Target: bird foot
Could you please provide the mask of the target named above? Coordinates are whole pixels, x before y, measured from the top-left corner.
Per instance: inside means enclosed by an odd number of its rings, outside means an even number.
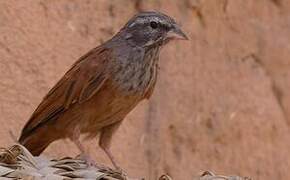
[[[82,154],[77,157],[82,160],[86,163],[88,167],[94,167],[98,169],[102,172],[109,172],[114,174],[122,179],[126,179],[128,177],[126,172],[123,169],[116,165],[114,165],[114,168],[111,168],[99,163],[98,163],[89,156],[90,155],[84,154]]]
[[[128,177],[127,173],[120,168],[114,169],[107,167],[103,167],[105,168],[100,168],[100,172],[104,172],[109,174],[113,174],[111,175],[121,180],[125,180],[129,178]]]
[[[94,167],[99,169],[103,169],[107,168],[103,165],[98,163],[94,160],[88,155],[84,154],[80,154],[82,155],[79,155],[79,159],[84,160],[88,167]]]
[[[119,175],[125,179],[129,176],[127,174],[122,168],[118,167],[115,167],[114,171],[119,174]]]

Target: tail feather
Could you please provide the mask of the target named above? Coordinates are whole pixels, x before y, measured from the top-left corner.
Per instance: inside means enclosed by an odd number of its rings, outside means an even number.
[[[21,135],[19,139],[19,143],[28,149],[31,154],[35,156],[39,156],[53,140],[52,138],[44,134],[44,132],[42,132],[38,131],[33,133],[28,136]]]

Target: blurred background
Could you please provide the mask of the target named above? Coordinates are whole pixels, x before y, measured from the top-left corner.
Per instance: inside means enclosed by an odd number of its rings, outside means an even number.
[[[18,137],[21,129],[43,97],[71,65],[75,61],[89,50],[108,39],[121,28],[132,15],[142,10],[159,10],[175,18],[190,37],[190,41],[173,43],[162,50],[160,64],[161,69],[155,92],[150,100],[142,102],[126,119],[113,139],[112,150],[121,166],[132,176],[153,179],[166,172],[177,180],[190,179],[204,170],[212,170],[219,173],[249,176],[255,179],[290,179],[290,143],[289,139],[290,111],[290,45],[289,41],[290,31],[290,0],[284,0],[131,0],[48,0],[29,0],[23,1],[9,0],[0,0],[0,143],[3,148],[14,143],[9,134],[9,129]],[[74,156],[79,153],[73,144],[67,140],[53,143],[45,152],[45,156],[52,157]],[[90,153],[100,162],[108,164],[111,163],[97,145],[97,141],[87,141]]]

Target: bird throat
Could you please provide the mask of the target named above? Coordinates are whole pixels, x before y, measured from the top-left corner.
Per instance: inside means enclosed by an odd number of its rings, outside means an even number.
[[[130,59],[126,60],[128,61],[122,61],[127,64],[126,65],[122,67],[116,79],[120,90],[127,95],[141,95],[147,92],[151,87],[155,85],[155,83],[157,76],[159,56],[160,46],[152,46],[149,48],[144,49],[146,50],[139,51],[139,53],[140,54],[134,54],[138,51],[135,52],[134,50],[133,55],[129,55]]]

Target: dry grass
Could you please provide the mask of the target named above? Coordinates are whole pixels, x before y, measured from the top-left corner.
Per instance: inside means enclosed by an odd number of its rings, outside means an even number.
[[[72,180],[83,179],[108,180],[133,180],[133,179],[126,177],[120,173],[106,167],[99,169],[95,167],[88,167],[85,162],[79,159],[74,159],[68,157],[56,160],[49,160],[41,156],[39,157],[33,157],[26,148],[22,146],[17,144],[7,149],[5,148],[0,148],[0,180],[11,179],[38,180],[38,179],[55,180],[67,180],[74,179]],[[195,178],[194,180],[250,180],[247,178],[241,178],[237,176],[219,176],[207,171],[203,173],[200,177]],[[169,176],[164,175],[159,178],[159,180],[172,180]]]

